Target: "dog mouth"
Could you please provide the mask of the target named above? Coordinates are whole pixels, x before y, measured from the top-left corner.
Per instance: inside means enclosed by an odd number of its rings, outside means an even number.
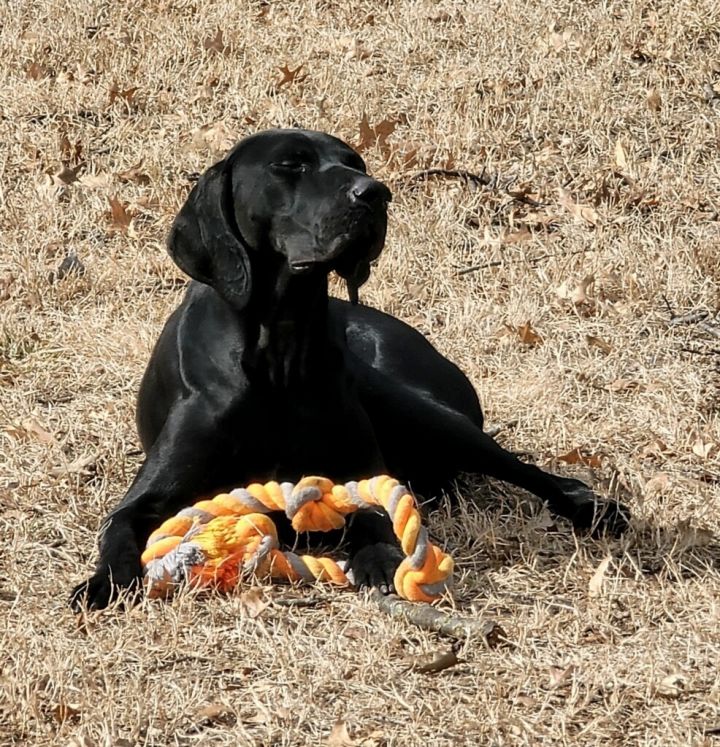
[[[357,252],[357,246],[362,245],[362,241],[351,232],[343,232],[331,240],[324,248],[315,250],[313,256],[297,257],[288,257],[287,264],[292,275],[305,275],[317,271],[328,273],[344,265],[347,261],[349,256]]]
[[[343,227],[337,226],[335,232],[323,240],[316,236],[309,243],[314,248],[308,252],[308,245],[302,240],[285,247],[287,266],[291,276],[311,278],[335,272],[346,283],[349,300],[355,305],[359,300],[359,289],[367,280],[370,274],[370,267],[380,254],[384,243],[386,227],[386,215],[384,209],[373,215],[374,210],[364,210],[356,211]]]
[[[291,261],[288,263],[290,271],[294,275],[306,275],[317,269],[326,263],[324,261],[312,259],[300,260]]]

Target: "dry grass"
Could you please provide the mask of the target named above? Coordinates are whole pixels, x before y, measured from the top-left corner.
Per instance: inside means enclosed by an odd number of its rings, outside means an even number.
[[[2,12],[0,335],[0,485],[2,653],[0,743],[42,745],[468,745],[565,744],[712,745],[720,728],[720,548],[718,372],[720,145],[720,10],[716,1],[544,2],[317,2],[260,3],[192,0],[11,3]],[[447,646],[434,637],[381,617],[359,596],[315,590],[317,608],[268,606],[259,612],[240,598],[183,599],[99,614],[79,628],[66,606],[67,590],[90,570],[99,518],[120,498],[139,462],[132,403],[151,345],[182,292],[180,276],[163,251],[165,233],[195,174],[214,162],[234,139],[259,128],[297,125],[326,130],[357,144],[364,111],[371,123],[398,121],[384,148],[373,146],[365,152],[370,167],[395,189],[387,250],[363,298],[414,323],[467,371],[480,392],[491,423],[518,422],[500,440],[562,470],[584,472],[605,491],[619,494],[635,509],[636,527],[619,543],[576,538],[519,491],[486,484],[464,486],[462,512],[430,516],[432,531],[458,558],[457,604],[465,613],[499,619],[511,644],[494,650],[473,642],[460,652],[464,662],[435,676],[407,670],[415,655]],[[472,189],[458,179],[406,180],[422,168],[449,165],[501,177],[497,189]],[[49,276],[70,252],[78,255],[87,273],[50,283]],[[602,459],[591,468],[556,463],[577,446]],[[114,196],[135,216],[127,229],[105,217]],[[666,299],[675,315],[704,309],[705,322],[671,325]],[[529,320],[543,343],[524,345],[516,329]],[[589,582],[606,555],[612,559],[600,590]],[[284,64],[304,67],[296,79],[278,88]],[[337,720],[346,722],[350,740],[328,738]],[[142,177],[120,174],[139,162]],[[536,208],[517,199],[519,192],[542,204]],[[267,590],[270,602],[291,592]]]

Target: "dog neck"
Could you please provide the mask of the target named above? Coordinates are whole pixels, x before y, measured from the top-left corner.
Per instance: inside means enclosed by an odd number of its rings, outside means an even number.
[[[297,276],[284,267],[271,273],[253,272],[253,286],[252,295],[243,315],[247,322],[246,335],[247,346],[243,358],[243,365],[250,376],[263,378],[274,388],[285,390],[325,387],[328,373],[339,368],[340,349],[333,343],[328,331],[328,277],[320,271]]]

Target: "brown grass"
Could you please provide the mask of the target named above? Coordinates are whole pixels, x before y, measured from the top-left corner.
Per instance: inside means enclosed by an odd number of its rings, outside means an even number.
[[[0,743],[40,745],[536,745],[712,745],[720,728],[720,547],[718,373],[720,146],[720,9],[715,0],[608,3],[548,2],[256,2],[43,0],[2,6],[0,230],[0,525],[2,533]],[[388,247],[362,298],[413,323],[469,374],[483,398],[490,423],[518,422],[498,436],[504,443],[562,471],[580,474],[631,504],[635,528],[619,543],[578,538],[520,491],[494,484],[462,485],[463,507],[453,517],[442,511],[428,518],[435,537],[453,552],[459,567],[455,603],[464,613],[500,620],[511,642],[493,650],[472,642],[459,652],[463,662],[434,676],[408,669],[418,654],[448,647],[441,639],[382,617],[361,596],[309,589],[318,607],[255,607],[241,598],[184,598],[98,614],[79,627],[66,606],[67,590],[90,570],[99,519],[121,496],[140,460],[133,422],[134,395],[153,340],[182,293],[181,276],[164,253],[164,235],[192,180],[236,139],[259,128],[300,124],[359,142],[363,113],[373,125],[392,119],[396,131],[364,153],[373,171],[395,188]],[[499,176],[495,188],[474,189],[459,179],[407,180],[422,168],[446,166]],[[87,273],[50,282],[49,276],[73,252]],[[567,465],[556,460],[579,446],[595,466]],[[708,312],[704,320],[670,325],[671,313]],[[542,343],[524,344],[517,330],[528,321]],[[304,65],[295,80],[278,87],[285,66]],[[601,586],[589,581],[607,555],[612,558]],[[114,222],[107,218],[111,196],[121,201]],[[268,602],[298,592],[267,589]]]

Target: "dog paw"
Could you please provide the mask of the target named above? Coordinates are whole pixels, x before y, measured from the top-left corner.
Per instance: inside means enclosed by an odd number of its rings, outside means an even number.
[[[628,527],[631,514],[627,507],[617,502],[605,501],[599,498],[584,482],[571,478],[562,478],[555,476],[556,481],[561,487],[566,501],[567,513],[563,510],[562,514],[568,516],[577,530],[590,530],[594,536],[606,534],[616,537],[621,536]]]
[[[75,587],[70,594],[69,603],[74,612],[78,612],[85,608],[95,610],[103,609],[116,600],[122,598],[124,604],[132,605],[138,600],[142,589],[141,569],[138,563],[128,563],[99,567],[91,577]]]
[[[628,529],[631,516],[629,509],[624,505],[618,502],[602,501],[597,501],[593,506],[593,511],[592,520],[589,527],[592,531],[593,536],[597,536],[605,534],[618,538]]]
[[[349,561],[349,565],[356,588],[360,589],[376,587],[382,594],[395,593],[394,580],[395,572],[404,558],[403,553],[397,545],[389,543],[380,542],[363,547],[354,554]]]

